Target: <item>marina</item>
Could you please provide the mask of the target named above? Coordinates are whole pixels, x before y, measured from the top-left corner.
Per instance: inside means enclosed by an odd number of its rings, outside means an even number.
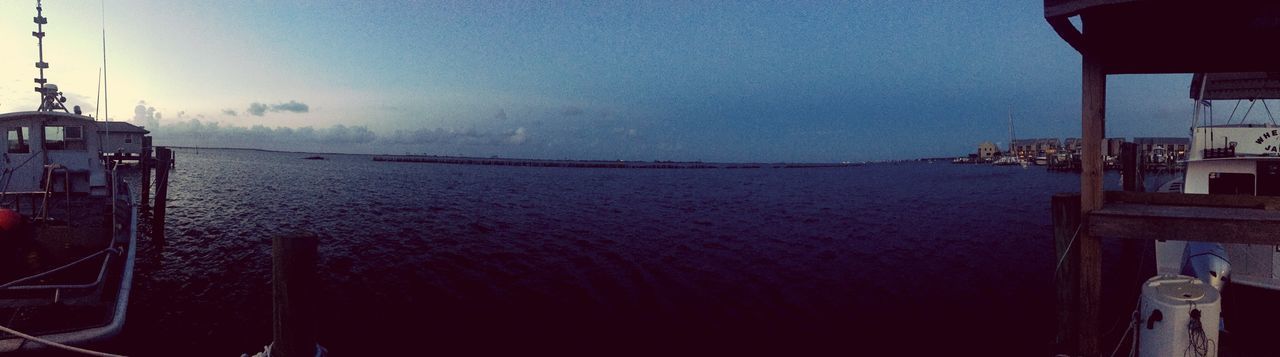
[[[0,46],[29,54],[0,65],[0,148],[0,355],[311,357],[332,355],[777,356],[913,356],[936,355],[1223,357],[1276,355],[1280,291],[1280,126],[1269,109],[1280,96],[1280,65],[1262,47],[1280,35],[1280,5],[1259,1],[1216,3],[1122,0],[1052,0],[1010,3],[744,3],[740,4],[328,2],[86,4],[35,0],[34,16],[0,2]],[[126,43],[108,56],[107,23]],[[114,116],[108,106],[134,109]]]

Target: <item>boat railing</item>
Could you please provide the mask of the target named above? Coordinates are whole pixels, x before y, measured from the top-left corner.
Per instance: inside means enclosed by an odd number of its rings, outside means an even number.
[[[1235,146],[1229,146],[1222,148],[1213,148],[1203,149],[1203,157],[1207,159],[1214,158],[1224,158],[1235,157],[1236,155]]]

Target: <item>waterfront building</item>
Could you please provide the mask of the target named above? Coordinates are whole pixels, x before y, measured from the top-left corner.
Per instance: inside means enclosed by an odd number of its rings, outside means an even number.
[[[1014,140],[1011,148],[1013,155],[1023,159],[1032,159],[1041,154],[1054,154],[1060,147],[1059,138],[1038,138],[1036,139],[1024,139]]]
[[[1184,160],[1189,147],[1189,139],[1185,137],[1135,137],[1133,142],[1137,144],[1138,148],[1138,154],[1148,160],[1148,162],[1162,162],[1166,159],[1179,160]],[[1153,156],[1153,155],[1162,156],[1159,158]]]
[[[997,156],[1000,151],[997,145],[989,141],[981,143],[978,147],[978,158],[981,160],[988,161],[993,160],[995,156]]]
[[[131,158],[135,158],[141,155],[144,144],[144,137],[151,132],[141,127],[126,122],[118,121],[111,122],[99,122],[99,134],[102,138],[102,145],[101,149],[104,155],[110,155],[119,151]]]

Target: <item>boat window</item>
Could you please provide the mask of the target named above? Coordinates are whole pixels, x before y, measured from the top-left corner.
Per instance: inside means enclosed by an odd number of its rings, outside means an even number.
[[[127,144],[133,143],[133,138],[132,134],[126,134],[124,142]]]
[[[1209,194],[1234,194],[1255,195],[1255,175],[1243,173],[1224,173],[1212,172],[1209,177]]]
[[[1268,160],[1261,160],[1257,162],[1257,196],[1280,196],[1280,161]]]
[[[85,149],[81,128],[77,126],[46,126],[44,129],[44,148],[47,150],[81,150]]]
[[[27,127],[19,127],[15,128],[9,128],[7,136],[8,146],[7,153],[30,153],[29,143],[28,141],[30,137],[29,128]]]

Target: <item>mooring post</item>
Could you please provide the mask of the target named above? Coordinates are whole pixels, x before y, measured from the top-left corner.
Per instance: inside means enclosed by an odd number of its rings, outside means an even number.
[[[142,150],[139,162],[140,169],[142,174],[140,198],[140,204],[144,207],[149,205],[151,182],[151,160],[152,160],[151,153],[152,149],[147,147]]]
[[[1123,190],[1129,192],[1142,192],[1144,188],[1140,186],[1141,181],[1138,177],[1142,171],[1139,167],[1140,163],[1137,159],[1137,143],[1126,142],[1121,144],[1121,156],[1122,170]]]
[[[1104,202],[1102,180],[1101,143],[1105,133],[1106,72],[1098,58],[1084,54],[1082,61],[1082,140],[1081,203],[1080,216],[1087,225],[1088,214],[1092,211],[1101,208]],[[1087,229],[1080,229],[1077,238],[1080,266],[1079,279],[1079,293],[1077,303],[1079,310],[1079,353],[1085,355],[1097,355],[1099,350],[1099,317],[1101,301],[1101,243],[1099,238],[1089,234]]]
[[[1071,247],[1078,246],[1078,231],[1081,222],[1080,195],[1073,193],[1060,193],[1051,197],[1051,209],[1056,253],[1054,262],[1057,270],[1054,272],[1056,293],[1057,330],[1056,343],[1058,349],[1069,354],[1076,353],[1079,322],[1077,308],[1077,296],[1079,289],[1079,250]]]
[[[164,226],[165,218],[170,159],[173,157],[170,154],[170,149],[166,147],[156,147],[156,154],[159,159],[156,166],[156,185],[155,202],[153,207],[152,236],[159,241],[163,242],[165,238]]]
[[[316,343],[314,306],[315,290],[315,273],[318,239],[314,235],[304,234],[277,236],[273,238],[272,260],[273,264],[272,278],[273,284],[273,342],[271,346],[271,355],[276,356],[291,357],[316,356]]]

